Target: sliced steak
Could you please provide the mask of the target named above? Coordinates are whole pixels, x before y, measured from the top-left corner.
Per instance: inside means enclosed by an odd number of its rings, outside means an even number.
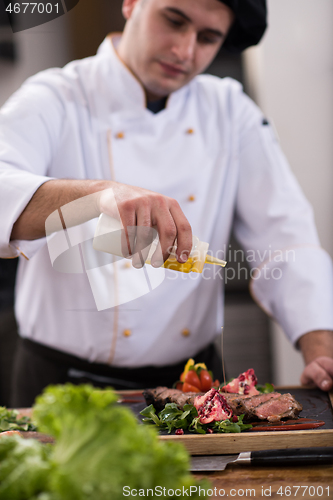
[[[244,414],[246,420],[256,419],[257,417],[255,413],[256,408],[260,405],[272,399],[280,397],[282,395],[279,393],[269,393],[267,394],[261,394],[250,397],[245,398],[240,397],[239,400],[235,399],[233,403],[236,405],[236,409],[235,414],[238,415]]]
[[[234,415],[245,414],[245,421],[262,420],[267,420],[271,422],[275,422],[285,418],[295,418],[303,408],[294,398],[290,393],[282,395],[278,393],[261,394],[253,396],[227,393],[222,393]],[[167,403],[176,403],[179,408],[183,409],[185,404],[190,404],[194,405],[194,401],[197,396],[201,396],[205,393],[197,393],[191,392],[185,393],[176,389],[170,389],[166,387],[158,387],[154,389],[148,389],[143,392],[147,405],[153,404],[157,412],[161,411]]]
[[[287,393],[275,398],[273,398],[266,402],[262,403],[253,409],[253,415],[262,420],[267,420],[270,422],[276,422],[282,419],[287,418],[295,418],[300,412],[303,408],[301,404],[296,401],[294,397],[291,394]]]
[[[249,395],[247,395],[224,393],[224,392],[220,394],[223,395],[231,409],[232,409],[233,414],[238,416],[244,413],[243,406],[242,404],[243,400],[250,399],[253,397]]]
[[[160,394],[167,390],[167,387],[158,387],[154,389],[147,389],[143,391],[143,395],[145,399],[147,405],[153,404],[156,410],[155,402],[160,400]]]
[[[148,389],[142,392],[148,406],[152,403],[156,411],[160,411],[164,408],[167,403],[176,403],[179,408],[182,410],[185,404],[190,404],[194,405],[194,400],[196,396],[204,394],[202,393],[189,392],[185,393],[176,389],[170,389],[166,387],[158,387],[155,389]]]

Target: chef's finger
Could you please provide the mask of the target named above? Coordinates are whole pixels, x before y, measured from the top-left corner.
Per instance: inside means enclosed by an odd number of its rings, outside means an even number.
[[[333,358],[326,356],[321,356],[315,359],[315,360],[320,366],[326,370],[329,375],[333,378]]]
[[[177,232],[177,247],[176,252],[177,260],[182,263],[186,262],[188,258],[192,248],[192,229],[190,224],[184,214],[179,204],[174,199],[170,208],[170,212],[174,220],[176,226]]]
[[[329,357],[323,356],[324,357],[319,357],[315,360],[319,366],[325,370],[326,372],[326,376],[321,382],[320,388],[325,391],[331,390],[333,387],[333,359]]]
[[[116,221],[121,221],[122,229],[116,230],[111,230],[107,235],[102,235],[102,239],[107,238],[105,239],[110,240],[112,246],[117,242],[117,248],[119,245],[119,238],[120,240],[120,246],[121,254],[125,257],[130,256],[130,245],[129,243],[127,227],[136,225],[135,212],[135,207],[128,200],[124,203],[116,199],[114,190],[111,188],[109,189],[105,189],[97,193],[96,194],[96,208],[99,213],[102,213],[107,215]]]
[[[124,258],[129,258],[133,255],[134,249],[134,244],[136,235],[137,227],[135,226],[130,226],[126,225],[121,231],[121,252]]]
[[[304,385],[310,385],[313,383],[322,390],[327,391],[331,389],[333,385],[332,379],[325,369],[320,366],[316,361],[314,361],[307,365],[302,374],[301,379],[301,383]]]
[[[138,268],[142,268],[147,259],[152,243],[157,232],[151,227],[138,225],[136,229],[136,240],[135,245],[132,262],[134,267]]]
[[[159,239],[158,241],[155,252],[153,254],[151,258],[151,263],[153,267],[161,267],[164,261],[162,250],[162,249]]]
[[[150,248],[156,234],[156,232],[152,227],[151,219],[150,210],[149,206],[145,204],[141,204],[137,210],[136,217],[137,222],[136,239],[132,262],[134,267],[139,268],[143,267],[144,264],[147,259]]]
[[[152,257],[152,261],[151,262],[154,267],[159,267],[167,260],[171,253],[173,248],[177,233],[176,226],[172,217],[169,210],[165,210],[158,214],[159,215],[154,215],[153,219],[155,220],[158,233],[159,237],[159,244],[157,248]]]
[[[136,215],[134,209],[124,208],[126,209],[122,209],[120,214],[122,222],[123,228],[121,231],[121,250],[123,257],[127,258],[133,255],[134,251],[134,244],[136,236]]]

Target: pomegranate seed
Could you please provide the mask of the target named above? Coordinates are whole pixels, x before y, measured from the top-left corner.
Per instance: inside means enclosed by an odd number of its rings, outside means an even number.
[[[212,434],[213,433],[213,429],[209,428],[207,429],[207,433]]]
[[[245,379],[245,377],[242,373],[239,377],[239,381],[244,381]]]
[[[238,422],[238,416],[234,415],[232,418],[232,422],[234,423]]]
[[[184,434],[184,430],[182,429],[177,429],[175,432],[176,435],[183,435]]]

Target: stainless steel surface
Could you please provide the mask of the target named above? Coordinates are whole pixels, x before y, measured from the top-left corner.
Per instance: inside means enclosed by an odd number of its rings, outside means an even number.
[[[251,462],[251,452],[243,452],[241,453],[240,453],[237,460],[237,464],[250,464]]]
[[[238,454],[234,455],[223,455],[201,456],[192,456],[191,458],[190,471],[223,471],[226,467],[228,463],[232,463],[238,460],[239,455]]]

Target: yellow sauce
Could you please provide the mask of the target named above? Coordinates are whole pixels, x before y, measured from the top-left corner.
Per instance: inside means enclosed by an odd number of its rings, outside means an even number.
[[[165,262],[162,267],[169,269],[178,271],[186,273],[193,271],[197,272],[193,267],[196,261],[192,258],[190,258],[184,263],[179,263],[174,257],[169,257]],[[219,265],[222,267],[226,266],[227,262],[216,258],[211,256],[207,254],[205,262],[210,264]]]
[[[185,263],[179,263],[175,258],[171,258],[169,257],[164,263],[162,267],[169,269],[178,271],[186,273],[190,273],[192,270],[194,264],[194,260],[193,258],[189,258]]]

